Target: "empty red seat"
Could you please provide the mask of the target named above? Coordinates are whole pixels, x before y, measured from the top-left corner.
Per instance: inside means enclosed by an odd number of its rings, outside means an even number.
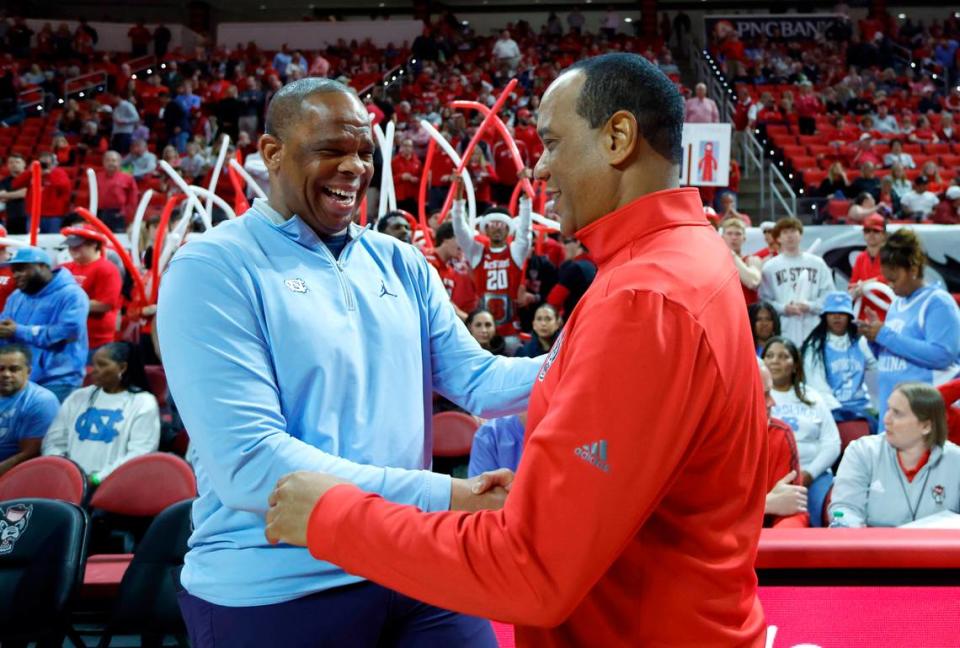
[[[827,176],[827,170],[807,169],[802,171],[803,180],[805,185],[808,187],[818,187]]]
[[[788,145],[782,147],[783,155],[788,159],[807,155],[807,147],[803,145]]]
[[[158,403],[161,408],[166,406],[167,388],[167,382],[165,376],[165,372],[162,365],[147,365],[144,367],[149,386],[150,392],[154,395]]]
[[[851,442],[859,438],[870,434],[869,426],[866,420],[859,419],[857,420],[838,422],[837,426],[840,434],[841,444],[841,454]]]
[[[478,427],[477,421],[470,415],[459,412],[441,412],[433,416],[433,457],[462,457],[470,454],[473,438]]]
[[[950,153],[950,144],[946,142],[942,142],[938,143],[933,143],[925,144],[923,147],[926,153],[932,155],[942,155]]]
[[[71,460],[57,456],[46,456],[32,459],[17,465],[0,478],[0,501],[27,498],[57,499],[80,505],[85,498],[87,480],[82,470]]]
[[[913,143],[903,143],[903,152],[912,154],[916,159],[916,156],[923,153],[923,148],[921,144]]]
[[[155,516],[172,504],[196,496],[196,481],[191,467],[181,458],[169,453],[156,452],[136,457],[124,463],[106,477],[92,497],[90,504],[92,508],[122,515],[146,517]]]
[[[818,167],[816,158],[811,156],[796,156],[789,159],[795,170],[813,169],[817,169]]]
[[[828,201],[826,208],[827,213],[834,222],[846,218],[851,204],[850,200],[834,198]]]

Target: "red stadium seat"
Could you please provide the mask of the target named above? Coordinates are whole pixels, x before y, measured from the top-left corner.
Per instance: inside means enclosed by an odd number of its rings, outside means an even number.
[[[80,505],[84,502],[86,492],[87,480],[82,470],[71,460],[57,456],[47,456],[32,459],[17,465],[0,478],[0,501],[25,498],[57,499]]]
[[[805,156],[807,155],[807,147],[803,145],[785,145],[787,146],[782,146],[784,157],[788,159]]]
[[[478,422],[472,416],[459,412],[441,412],[433,416],[433,449],[432,453],[434,457],[460,457],[470,455],[472,441],[478,427]]]
[[[844,421],[837,424],[840,435],[841,443],[841,454],[845,451],[846,447],[853,441],[857,439],[870,434],[870,430],[867,421],[862,419],[850,421]]]
[[[190,466],[182,459],[173,454],[156,452],[134,458],[122,464],[101,483],[90,502],[92,508],[122,515],[146,517],[155,516],[172,504],[196,496],[196,480]]]
[[[946,142],[942,142],[940,143],[929,143],[924,145],[925,152],[930,155],[942,155],[950,153],[950,144]]]
[[[818,169],[817,160],[815,157],[809,156],[797,156],[789,158],[789,160],[795,170]]]
[[[847,217],[851,203],[851,200],[841,199],[832,199],[827,202],[826,210],[828,214],[834,222],[838,221]]]
[[[916,160],[916,156],[923,153],[922,146],[921,144],[913,143],[903,143],[903,151],[912,155]]]
[[[826,170],[808,169],[802,170],[804,184],[809,187],[818,187],[820,184],[828,175]]]
[[[167,402],[167,383],[164,370],[162,365],[145,365],[145,370],[149,385],[150,392],[155,396],[159,407],[165,407]]]

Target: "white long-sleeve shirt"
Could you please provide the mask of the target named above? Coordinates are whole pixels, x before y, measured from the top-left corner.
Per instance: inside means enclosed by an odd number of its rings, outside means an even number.
[[[828,292],[836,290],[831,271],[822,258],[816,255],[804,252],[794,256],[781,254],[764,263],[759,294],[762,300],[770,302],[780,316],[782,335],[793,341],[797,348],[801,347],[806,337],[819,323],[823,299]],[[800,315],[786,315],[785,308],[790,302],[805,303],[810,306],[810,311]]]
[[[75,391],[65,400],[44,439],[42,450],[44,455],[64,456],[74,461],[89,475],[97,474],[102,479],[127,460],[157,450],[160,436],[160,422],[157,401],[149,392],[136,392],[126,391],[110,394],[95,386],[88,386]]]
[[[455,200],[450,213],[452,221],[455,237],[463,252],[471,268],[476,268],[482,259],[485,246],[474,238],[476,232],[470,227],[467,217],[464,200]],[[517,226],[512,240],[509,245],[512,259],[516,265],[522,268],[531,247],[531,225],[532,203],[528,197],[522,196],[519,201],[519,213],[517,217]],[[498,252],[503,248],[498,248],[491,251]]]
[[[815,390],[807,387],[805,391],[806,400],[812,404],[803,403],[797,396],[793,388],[785,392],[771,389],[771,394],[776,404],[771,410],[771,415],[787,423],[794,432],[801,469],[809,473],[815,479],[830,468],[839,456],[841,444],[838,429],[825,398]]]

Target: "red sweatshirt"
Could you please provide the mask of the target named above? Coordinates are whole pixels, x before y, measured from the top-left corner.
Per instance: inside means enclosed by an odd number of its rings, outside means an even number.
[[[948,437],[951,442],[960,444],[960,406],[955,406],[955,402],[960,401],[960,378],[941,385],[938,388],[945,402],[946,408],[948,427]]]
[[[850,283],[856,283],[860,281],[875,280],[883,283],[887,283],[881,271],[881,266],[878,253],[875,257],[870,257],[869,252],[866,249],[858,254],[851,273]],[[873,311],[881,321],[884,321],[887,311],[877,307],[869,300],[864,297],[860,311],[857,315],[858,319],[865,320],[867,310]]]
[[[598,264],[599,273],[543,365],[530,397],[525,448],[510,495],[501,511],[422,513],[347,485],[334,487],[319,500],[310,518],[308,540],[311,554],[420,600],[461,612],[517,623],[517,646],[762,646],[765,631],[754,566],[765,502],[767,419],[751,336],[737,274],[729,261],[729,252],[704,218],[696,187],[652,193],[582,229],[578,234]]]

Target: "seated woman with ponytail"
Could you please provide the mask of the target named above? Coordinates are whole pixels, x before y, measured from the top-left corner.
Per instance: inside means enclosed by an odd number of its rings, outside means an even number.
[[[870,411],[871,405],[864,380],[867,371],[876,369],[876,360],[866,339],[859,335],[854,319],[854,311],[851,297],[844,292],[836,291],[827,294],[824,299],[821,321],[803,343],[802,354],[806,384],[824,396],[837,422],[864,418],[869,423],[872,432],[876,430],[876,420]]]
[[[136,347],[126,341],[104,344],[93,356],[92,385],[76,390],[64,401],[44,440],[42,454],[64,456],[76,462],[96,485],[126,460],[157,450],[160,436],[160,422],[157,400],[147,389],[146,374]]]

